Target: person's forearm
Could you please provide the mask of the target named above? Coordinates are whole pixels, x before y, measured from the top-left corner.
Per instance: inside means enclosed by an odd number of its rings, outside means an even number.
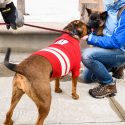
[[[112,38],[114,37],[106,36],[98,36],[91,34],[90,34],[88,38],[88,43],[87,41],[88,44],[100,47],[105,48],[120,48],[119,44],[116,43],[118,42],[114,39]]]

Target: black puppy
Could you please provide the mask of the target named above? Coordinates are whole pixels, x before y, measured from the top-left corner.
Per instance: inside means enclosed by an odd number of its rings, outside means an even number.
[[[96,11],[94,11],[90,9],[86,8],[88,15],[89,19],[87,24],[88,26],[88,32],[90,33],[91,32],[95,32],[97,36],[98,35],[103,35],[103,30],[107,16],[108,16],[107,11],[102,12]]]

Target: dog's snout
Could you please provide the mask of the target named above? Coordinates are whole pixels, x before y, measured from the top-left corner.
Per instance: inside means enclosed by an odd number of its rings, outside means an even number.
[[[89,20],[88,24],[87,22],[88,27],[91,31],[92,28],[95,32],[97,30],[100,24],[100,21],[98,20]]]

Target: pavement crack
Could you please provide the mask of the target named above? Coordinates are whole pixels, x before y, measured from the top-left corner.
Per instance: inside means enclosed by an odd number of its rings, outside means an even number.
[[[113,110],[118,116],[121,120],[121,121],[125,121],[125,110],[123,108],[115,98],[116,97],[110,97],[109,99],[110,105]]]

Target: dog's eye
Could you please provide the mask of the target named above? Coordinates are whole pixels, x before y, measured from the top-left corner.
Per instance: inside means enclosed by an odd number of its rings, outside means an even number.
[[[100,19],[96,19],[96,21],[100,21]]]
[[[91,19],[90,22],[100,22],[100,19]]]
[[[100,16],[95,14],[94,14],[90,16],[91,21],[92,20],[96,20],[100,19]]]

